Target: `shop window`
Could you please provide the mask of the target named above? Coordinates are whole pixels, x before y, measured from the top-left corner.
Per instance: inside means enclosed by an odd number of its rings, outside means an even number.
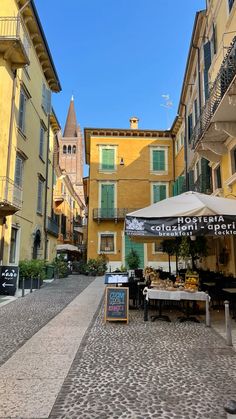
[[[163,247],[161,243],[162,242],[155,242],[153,246],[154,247],[153,251],[154,249],[154,253],[163,253]]]
[[[101,233],[100,236],[100,241],[99,252],[102,253],[114,253],[115,249],[115,237],[113,233],[105,234],[107,233]]]

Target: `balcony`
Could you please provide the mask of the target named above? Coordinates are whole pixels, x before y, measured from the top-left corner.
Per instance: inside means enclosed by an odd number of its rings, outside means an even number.
[[[59,204],[60,203],[64,201],[66,196],[66,194],[60,191],[62,190],[58,189],[54,189],[53,194],[53,198],[55,202]]]
[[[0,177],[0,216],[8,216],[13,214],[18,211],[22,208],[22,188],[15,184],[13,181],[6,177]]]
[[[116,222],[120,220],[124,220],[126,215],[129,213],[137,210],[137,208],[135,209],[121,208],[96,208],[94,209],[93,210],[93,220],[101,221],[102,220],[113,220]]]
[[[226,152],[226,148],[223,144],[228,137],[236,135],[235,113],[236,97],[236,37],[234,37],[232,42],[223,61],[217,76],[209,92],[209,96],[202,110],[198,121],[194,128],[191,138],[192,146],[204,157],[212,161],[219,161],[220,156]]]
[[[22,20],[18,17],[0,17],[0,54],[3,54],[4,59],[10,61],[14,68],[21,68],[30,63],[29,56],[30,44],[28,36],[23,24]]]
[[[59,232],[59,227],[57,222],[51,218],[49,217],[47,217],[47,219],[46,228],[48,233],[58,238]]]

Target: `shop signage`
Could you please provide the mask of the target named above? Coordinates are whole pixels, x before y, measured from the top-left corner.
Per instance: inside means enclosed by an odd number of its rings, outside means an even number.
[[[147,219],[136,217],[127,216],[125,223],[125,231],[127,235],[132,236],[172,237],[193,236],[207,235],[216,236],[223,236],[236,235],[236,216],[228,215],[218,215],[206,216],[187,216],[155,218],[151,218]]]
[[[7,294],[14,295],[16,290],[17,279],[18,273],[18,267],[12,266],[0,266],[0,294]]]
[[[105,321],[126,321],[128,324],[128,315],[129,293],[129,289],[126,287],[107,287],[106,289],[105,300]]]
[[[125,273],[106,273],[105,276],[105,284],[117,284],[128,283],[129,277],[127,272]]]

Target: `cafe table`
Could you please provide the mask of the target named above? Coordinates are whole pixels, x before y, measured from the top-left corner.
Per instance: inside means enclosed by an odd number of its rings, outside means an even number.
[[[161,311],[161,303],[163,300],[186,301],[205,301],[205,316],[206,326],[210,326],[210,316],[209,305],[210,297],[206,292],[200,291],[193,292],[183,291],[175,290],[177,291],[172,291],[149,288],[145,287],[143,292],[144,296],[144,321],[148,321],[148,304],[149,300],[160,300],[160,307],[159,305],[160,310],[159,315],[154,317],[170,321],[170,320],[163,318],[169,316],[162,316]]]

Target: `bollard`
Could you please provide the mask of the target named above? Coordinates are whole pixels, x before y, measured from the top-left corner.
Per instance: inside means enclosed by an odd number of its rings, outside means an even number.
[[[22,281],[22,297],[24,297],[25,293],[25,279],[23,276]]]
[[[227,413],[227,419],[236,419],[236,401],[232,400],[230,400],[224,407],[224,409]]]
[[[30,281],[30,293],[32,293],[33,285],[33,279],[31,276]]]
[[[40,289],[40,275],[38,275],[37,288]]]
[[[232,346],[232,338],[231,321],[229,309],[229,301],[224,301],[225,307],[225,319],[226,337],[226,342],[228,346]]]

